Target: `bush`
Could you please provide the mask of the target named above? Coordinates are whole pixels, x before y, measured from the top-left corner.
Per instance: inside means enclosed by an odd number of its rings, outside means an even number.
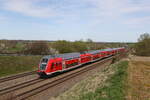
[[[146,33],[142,34],[138,40],[138,43],[136,43],[134,49],[135,47],[135,54],[141,56],[150,56],[150,34]]]
[[[72,47],[72,43],[68,41],[64,40],[60,40],[55,42],[52,44],[52,47],[59,51],[59,53],[66,53],[73,52],[74,51]]]
[[[49,52],[49,47],[47,42],[41,41],[37,41],[39,42],[35,42],[29,43],[27,44],[25,49],[24,54],[28,54],[37,55],[42,55],[50,53]]]

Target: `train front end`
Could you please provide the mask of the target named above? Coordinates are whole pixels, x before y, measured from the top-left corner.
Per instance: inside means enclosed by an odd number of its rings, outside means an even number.
[[[40,62],[38,67],[38,71],[36,72],[40,75],[39,76],[43,77],[41,76],[48,76],[46,74],[46,70],[48,66],[48,61],[49,59],[45,57],[43,57]]]

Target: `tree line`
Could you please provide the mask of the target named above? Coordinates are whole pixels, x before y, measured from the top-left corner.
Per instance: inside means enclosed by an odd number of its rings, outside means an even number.
[[[88,39],[84,41],[83,40],[73,41],[60,40],[56,41],[24,41],[18,40],[20,41],[14,40],[0,40],[0,54],[16,54],[33,55],[43,55],[52,54],[65,53],[76,52],[80,52],[90,50],[95,50],[99,49],[110,48],[123,46],[126,44],[124,43],[107,43],[103,42],[99,43],[100,42],[94,42],[90,39]]]

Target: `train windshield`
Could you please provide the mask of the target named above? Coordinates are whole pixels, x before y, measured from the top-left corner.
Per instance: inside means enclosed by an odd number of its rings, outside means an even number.
[[[43,58],[41,61],[40,68],[40,70],[45,70],[48,60],[47,58]]]

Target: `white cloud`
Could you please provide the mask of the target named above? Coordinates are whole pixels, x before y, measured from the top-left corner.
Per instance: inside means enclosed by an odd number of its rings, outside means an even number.
[[[88,0],[88,2],[89,2],[95,6],[98,11],[99,9],[99,13],[110,13],[119,14],[128,13],[135,12],[146,11],[150,11],[150,2],[147,0],[142,0],[142,2],[137,2],[139,3],[131,2],[134,0]]]
[[[116,21],[116,23],[131,25],[144,24],[149,24],[150,19],[150,1],[148,0],[84,0],[82,1],[88,2],[92,5],[92,9],[90,9],[90,11],[91,15],[95,16],[95,19],[94,19],[96,23],[95,24],[101,24],[101,22],[105,22],[105,23],[109,21]],[[96,25],[92,25],[94,26]]]
[[[55,16],[56,14],[53,9],[47,6],[46,7],[38,5],[38,2],[40,2],[40,0],[4,0],[3,3],[2,7],[3,9],[11,11],[16,12],[29,16],[40,17],[44,18],[52,16]]]
[[[131,18],[126,20],[124,20],[123,24],[131,25],[142,26],[145,24],[150,24],[149,21],[150,23],[150,16],[146,16],[146,17],[135,18]]]
[[[92,23],[93,22],[96,24],[107,21],[114,20],[122,22],[127,21],[127,23],[132,22],[130,23],[141,22],[146,22],[146,21],[142,19],[145,19],[145,17],[149,17],[150,15],[142,15],[144,16],[139,18],[136,16],[132,17],[133,14],[143,14],[143,12],[148,13],[150,12],[150,4],[149,0],[74,0],[61,0],[63,1],[56,0],[57,1],[52,3],[48,1],[50,0],[1,0],[4,2],[0,2],[1,8],[5,9],[6,10],[15,12],[23,14],[23,15],[36,17],[47,18],[54,16],[54,17],[58,17],[61,18],[56,20],[57,23],[60,19],[60,23],[65,22],[68,20],[72,21],[79,20],[81,16],[89,17]],[[42,2],[47,2],[46,6],[43,6],[39,3]],[[89,5],[91,6],[87,7],[84,8],[85,5]],[[134,17],[136,21],[133,21]]]

